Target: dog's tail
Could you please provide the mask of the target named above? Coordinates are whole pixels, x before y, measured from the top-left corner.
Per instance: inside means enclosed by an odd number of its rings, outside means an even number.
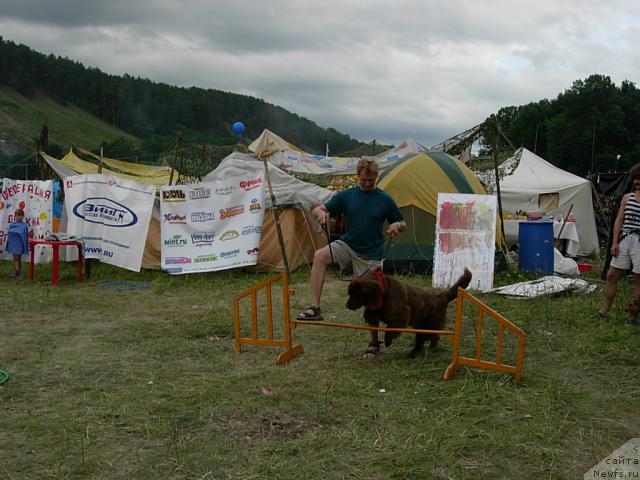
[[[457,298],[458,292],[458,288],[466,288],[470,283],[472,278],[472,274],[469,269],[465,267],[464,271],[461,277],[457,280],[455,284],[446,291],[447,301],[449,302]]]

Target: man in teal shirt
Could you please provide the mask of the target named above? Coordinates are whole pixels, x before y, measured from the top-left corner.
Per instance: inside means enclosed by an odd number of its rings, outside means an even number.
[[[356,167],[359,186],[339,192],[324,204],[313,208],[312,213],[322,226],[327,224],[330,215],[344,214],[346,221],[346,230],[340,239],[316,251],[314,257],[311,273],[311,306],[298,316],[298,320],[322,320],[320,301],[327,266],[334,262],[339,264],[341,269],[352,267],[355,276],[359,276],[370,270],[380,267],[383,254],[384,244],[383,226],[385,221],[389,224],[385,234],[393,237],[407,228],[393,197],[375,186],[379,171],[377,162],[367,159],[361,159]],[[379,349],[370,351],[373,343],[377,344],[377,331],[372,331],[369,353],[375,354]]]

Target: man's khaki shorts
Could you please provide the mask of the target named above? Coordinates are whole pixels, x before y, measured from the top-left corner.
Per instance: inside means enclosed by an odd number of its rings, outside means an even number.
[[[330,244],[331,253],[335,262],[339,264],[341,270],[344,270],[351,266],[352,267],[354,276],[361,276],[369,270],[374,270],[382,266],[382,261],[365,259],[359,256],[344,242],[340,240],[336,240]]]

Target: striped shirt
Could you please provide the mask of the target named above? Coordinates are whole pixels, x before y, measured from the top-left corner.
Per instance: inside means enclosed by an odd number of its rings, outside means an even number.
[[[622,234],[626,236],[632,232],[636,231],[640,231],[640,203],[636,198],[635,193],[630,193],[625,206],[624,213],[624,217],[622,229]]]

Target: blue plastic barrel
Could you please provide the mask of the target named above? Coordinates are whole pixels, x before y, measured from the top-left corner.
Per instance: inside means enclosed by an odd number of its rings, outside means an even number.
[[[519,223],[518,243],[519,242],[518,254],[519,269],[525,271],[540,272],[546,274],[553,274],[554,270],[554,253],[553,222],[549,221],[523,221]]]

